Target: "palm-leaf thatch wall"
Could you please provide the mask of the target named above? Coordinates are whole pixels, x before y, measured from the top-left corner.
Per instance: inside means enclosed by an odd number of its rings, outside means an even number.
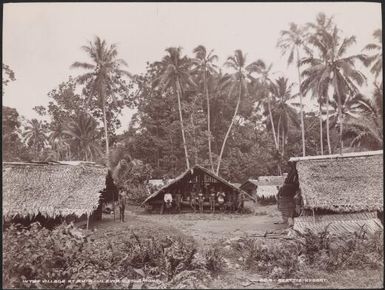
[[[295,218],[294,229],[300,232],[304,233],[308,229],[316,233],[324,231],[327,227],[329,233],[338,235],[339,234],[348,232],[352,233],[356,232],[360,232],[361,229],[369,233],[373,233],[377,231],[382,231],[383,227],[380,220],[377,217],[377,213],[373,212],[366,212],[362,213],[341,214],[329,215],[317,215],[313,217],[311,216],[303,216]]]
[[[104,168],[94,166],[80,165],[75,166],[71,165],[35,164],[21,164],[3,163],[3,217],[6,219],[11,219],[15,217],[24,218],[32,218],[40,213],[43,217],[54,218],[59,216],[63,217],[73,215],[79,217],[85,214],[89,215],[98,207],[100,194],[99,192],[105,187],[105,178],[108,171]]]
[[[326,157],[321,159],[304,159],[298,160],[296,166],[298,174],[302,197],[304,202],[304,208],[311,209],[323,209],[338,212],[383,211],[383,156],[382,151],[377,154],[367,154],[363,153],[345,156]]]

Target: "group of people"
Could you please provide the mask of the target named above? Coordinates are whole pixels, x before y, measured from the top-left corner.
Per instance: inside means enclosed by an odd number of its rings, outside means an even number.
[[[186,197],[189,204],[194,213],[198,211],[203,214],[204,210],[204,205],[207,205],[207,200],[211,213],[215,213],[216,208],[217,206],[222,213],[227,210],[233,212],[243,210],[245,197],[243,193],[239,193],[235,191],[226,192],[222,190],[218,190],[218,191],[213,188],[208,188],[205,193],[197,188],[193,188],[190,195]],[[166,209],[170,211],[173,207],[179,213],[181,209],[182,200],[182,196],[179,192],[174,194],[168,192],[164,194],[164,195],[160,213],[163,214]]]

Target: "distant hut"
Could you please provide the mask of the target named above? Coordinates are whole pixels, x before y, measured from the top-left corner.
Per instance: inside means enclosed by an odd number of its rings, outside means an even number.
[[[250,199],[254,201],[254,198],[250,196],[245,192],[224,179],[218,176],[204,167],[197,165],[187,170],[164,186],[149,196],[142,204],[142,206],[149,206],[153,209],[160,208],[163,202],[164,195],[170,192],[173,196],[177,195],[181,195],[181,205],[190,209],[190,201],[193,188],[198,188],[204,197],[204,207],[208,207],[209,205],[208,199],[210,187],[216,191],[222,191],[226,193],[226,197],[225,200],[227,204],[232,200],[234,201],[241,193],[245,198],[245,200]]]
[[[104,167],[93,165],[89,163],[74,162],[65,164],[58,162],[49,162],[44,163],[3,163],[3,220],[26,223],[38,221],[47,226],[52,226],[65,220],[70,221],[74,221],[87,220],[87,226],[90,219],[101,219],[101,206],[100,199],[101,191],[105,186],[105,180],[107,171]]]
[[[255,196],[258,203],[262,205],[271,204],[276,202],[276,196],[278,192],[279,187],[282,186],[287,175],[286,173],[282,176],[261,176],[256,179],[250,179],[243,183],[240,188],[248,193],[253,196]]]
[[[316,232],[323,231],[327,225],[330,233],[355,232],[363,228],[369,232],[384,229],[379,218],[383,219],[383,150],[379,151],[348,153],[340,155],[336,155],[290,158],[293,170],[289,176],[297,175],[302,199],[302,214],[294,219],[294,230],[303,231],[308,228]]]

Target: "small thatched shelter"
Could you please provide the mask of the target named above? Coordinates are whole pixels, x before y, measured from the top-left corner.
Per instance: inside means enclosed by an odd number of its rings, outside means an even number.
[[[287,175],[286,173],[282,176],[259,176],[258,179],[250,179],[243,183],[240,187],[243,191],[244,190],[253,196],[256,196],[257,201],[261,204],[266,204],[271,203],[276,201],[276,196],[278,192],[279,187],[282,186]]]
[[[83,216],[89,217],[99,206],[100,192],[105,186],[105,181],[107,172],[106,168],[86,163],[83,164],[79,162],[74,165],[64,164],[57,162],[51,163],[3,163],[3,216],[5,220],[11,220],[15,218],[32,220],[38,216],[48,219],[54,219],[58,217],[66,218],[71,216],[79,218]]]
[[[379,151],[348,153],[337,155],[291,158],[290,161],[294,164],[293,169],[298,177],[302,200],[302,206],[303,210],[301,216],[296,218],[294,222],[294,227],[298,230],[303,230],[307,227],[315,230],[319,229],[321,224],[326,223],[331,224],[331,228],[334,232],[359,230],[360,227],[367,225],[367,230],[371,231],[382,228],[381,221],[377,218],[377,214],[383,214],[383,151]]]
[[[205,201],[203,206],[208,206],[209,188],[213,188],[216,191],[222,191],[226,192],[226,202],[228,202],[242,193],[246,199],[254,200],[255,199],[237,187],[233,184],[218,176],[204,167],[197,165],[187,170],[164,186],[149,196],[142,204],[142,206],[147,205],[151,206],[153,208],[161,206],[165,193],[171,193],[173,196],[177,194],[181,196],[181,205],[190,206],[191,193],[194,188],[199,188],[199,190],[204,196]]]

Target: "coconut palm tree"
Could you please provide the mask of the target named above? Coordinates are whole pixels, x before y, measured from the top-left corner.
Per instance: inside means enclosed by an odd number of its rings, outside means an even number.
[[[71,65],[71,68],[79,68],[86,69],[88,72],[78,77],[77,80],[81,85],[87,83],[92,89],[91,95],[96,95],[99,101],[103,114],[104,136],[105,134],[106,158],[107,165],[109,168],[109,142],[106,106],[108,99],[112,98],[113,102],[117,100],[112,92],[116,84],[116,76],[125,76],[132,77],[132,75],[120,67],[127,67],[127,63],[123,59],[119,58],[116,44],[108,45],[105,40],[101,40],[99,37],[95,37],[94,41],[85,46],[81,47],[91,59],[93,63],[81,62],[76,62]]]
[[[225,67],[226,66],[233,70],[233,74],[225,74],[221,80],[220,88],[228,91],[228,94],[231,98],[235,92],[237,95],[237,100],[236,105],[233,116],[223,141],[217,163],[216,174],[218,175],[226,143],[232,128],[236,120],[242,97],[248,94],[248,85],[252,79],[251,73],[260,73],[261,65],[262,61],[257,61],[250,64],[246,66],[246,55],[240,50],[235,50],[234,55],[229,57],[225,63]]]
[[[202,45],[198,45],[193,51],[195,54],[195,58],[191,60],[194,66],[195,65],[196,69],[201,76],[203,83],[203,87],[204,93],[206,97],[207,109],[207,119],[208,139],[209,159],[212,173],[214,172],[214,168],[212,156],[212,151],[211,144],[212,138],[210,122],[210,99],[208,85],[208,80],[212,75],[216,74],[216,70],[217,66],[213,63],[218,60],[218,56],[214,54],[212,50],[207,53],[206,48]]]
[[[311,54],[311,52],[307,46],[307,39],[306,34],[304,28],[300,27],[294,23],[290,23],[289,30],[282,30],[280,39],[278,41],[277,45],[281,50],[283,54],[289,54],[288,61],[287,60],[288,65],[292,64],[294,59],[294,55],[295,55],[297,71],[298,75],[298,86],[300,101],[300,114],[301,122],[302,144],[302,151],[304,157],[306,155],[305,142],[304,116],[303,115],[303,95],[301,89],[301,82],[302,84],[300,69],[300,61],[301,57],[300,54],[300,50],[304,50],[307,54]]]
[[[304,87],[317,88],[318,95],[322,96],[329,87],[333,88],[338,99],[339,133],[340,152],[342,152],[343,144],[342,136],[343,130],[342,100],[346,95],[359,93],[357,85],[360,86],[366,81],[366,77],[355,67],[355,62],[360,61],[367,64],[367,56],[360,54],[349,56],[345,56],[348,48],[356,42],[356,38],[352,36],[341,40],[338,29],[335,25],[332,34],[325,30],[316,36],[310,38],[312,43],[319,51],[321,56],[319,58],[311,56],[302,60],[300,65],[308,64],[309,66],[302,73],[305,78],[304,83]],[[326,96],[327,110],[327,115],[329,111],[329,98]],[[328,144],[330,150],[329,132],[328,131],[329,125],[327,122]],[[327,120],[328,123],[328,115]]]
[[[272,111],[273,104],[275,101],[273,93],[272,95],[272,90],[273,82],[271,78],[270,72],[272,68],[272,63],[267,67],[265,63],[261,59],[251,65],[255,67],[254,71],[258,72],[257,77],[255,78],[251,76],[250,77],[252,80],[256,92],[259,96],[256,98],[260,101],[262,101],[267,108],[267,110],[270,121],[274,142],[277,152],[279,151],[279,141],[276,132],[274,119]]]
[[[100,138],[100,133],[98,129],[98,125],[96,121],[93,117],[86,113],[80,113],[79,115],[71,119],[65,127],[63,133],[71,139],[73,147],[78,151],[78,156],[86,161],[93,161],[97,157],[101,155],[101,150],[98,141]]]
[[[44,148],[47,143],[47,129],[44,125],[43,122],[36,119],[32,119],[27,121],[27,124],[24,129],[25,129],[22,135],[26,144],[27,144],[33,148],[34,152],[34,156],[35,160],[37,160],[39,156],[39,152]]]
[[[285,145],[288,134],[289,128],[292,126],[299,127],[297,111],[291,103],[292,100],[298,96],[291,93],[293,85],[292,82],[290,85],[288,79],[283,77],[279,77],[273,84],[271,87],[271,92],[274,97],[275,101],[273,105],[273,115],[275,115],[275,119],[278,119],[277,131],[277,137],[278,143],[282,138],[282,156],[286,155],[285,154]]]
[[[374,51],[374,54],[369,57],[368,60],[371,65],[371,69],[369,70],[375,75],[375,79],[376,81],[381,72],[382,73],[382,29],[378,29],[374,31],[373,36],[377,42],[378,43],[371,43],[365,46],[366,47],[362,50],[370,51]]]
[[[301,83],[301,91],[305,96],[310,90],[312,93],[311,97],[316,97],[319,105],[319,113],[320,135],[320,140],[321,154],[323,154],[323,123],[322,106],[326,104],[326,109],[327,113],[326,120],[326,130],[328,150],[329,154],[332,154],[331,150],[329,118],[329,109],[328,86],[324,83],[318,82],[319,79],[308,78]],[[315,49],[319,52],[319,57],[327,62],[328,54],[327,56],[328,49],[326,45],[323,40],[323,35],[332,31],[334,26],[333,17],[328,17],[323,13],[319,13],[316,18],[315,23],[311,22],[306,24],[306,39],[309,45],[313,45]],[[308,48],[308,53],[312,56],[312,51]],[[304,75],[308,75],[307,71]],[[299,63],[302,65],[302,62]]]
[[[59,125],[58,127],[54,128],[51,132],[48,137],[48,140],[51,146],[51,149],[55,152],[57,157],[61,160],[65,159],[65,158],[69,160],[71,159],[71,155],[70,144],[69,144],[65,134],[64,135],[64,130],[63,126]]]
[[[189,59],[185,56],[182,57],[181,52],[182,49],[179,47],[171,47],[166,49],[167,55],[163,57],[162,61],[157,63],[162,69],[160,76],[156,79],[155,84],[159,86],[163,89],[172,88],[175,93],[176,91],[177,99],[179,116],[181,128],[183,145],[185,154],[186,166],[188,170],[190,167],[189,158],[186,141],[185,134],[185,130],[183,122],[183,118],[181,100],[183,93],[183,86],[195,86],[190,74],[190,69],[191,63]]]
[[[382,87],[376,87],[373,98],[371,99],[359,94],[354,97],[358,100],[356,110],[359,114],[348,117],[346,123],[347,127],[346,131],[346,135],[353,135],[354,137],[349,146],[358,146],[363,145],[371,150],[383,149],[383,108]]]

